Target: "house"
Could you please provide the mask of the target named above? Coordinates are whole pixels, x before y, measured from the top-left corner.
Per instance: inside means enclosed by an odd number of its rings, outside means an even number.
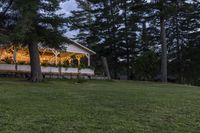
[[[66,44],[63,44],[61,49],[56,49],[44,47],[40,44],[39,45],[39,50],[41,66],[42,73],[47,75],[51,74],[60,75],[76,75],[78,74],[90,76],[94,75],[94,71],[91,67],[91,65],[90,56],[96,54],[95,52],[88,48],[74,41],[70,40],[70,43]],[[30,61],[28,48],[17,45],[18,46],[12,45],[7,45],[5,46],[1,46],[0,49],[0,72],[26,73],[30,73]]]

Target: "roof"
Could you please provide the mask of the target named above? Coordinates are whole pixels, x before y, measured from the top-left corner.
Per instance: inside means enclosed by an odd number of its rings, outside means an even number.
[[[75,45],[85,50],[89,53],[92,54],[96,54],[96,52],[90,49],[85,46],[84,46],[77,42],[69,38],[67,38],[69,42],[73,45]],[[0,44],[0,47],[8,47],[8,45],[4,45]],[[39,47],[43,47],[41,43],[39,43]],[[10,45],[12,45],[11,43]],[[40,44],[41,44],[41,45],[40,46]]]
[[[68,38],[69,40],[70,42],[71,40],[71,43],[76,45],[87,51],[92,54],[96,54],[97,53],[92,50],[84,46],[77,42],[73,40]]]

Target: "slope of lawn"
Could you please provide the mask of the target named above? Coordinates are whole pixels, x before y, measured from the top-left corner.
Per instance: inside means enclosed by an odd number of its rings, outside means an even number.
[[[200,87],[195,87],[183,85],[167,84],[163,84],[147,82],[121,81],[88,81],[78,84],[71,80],[50,80],[43,83],[30,83],[22,79],[4,79],[0,78],[0,132],[4,133],[9,132],[29,133],[34,132],[57,133],[76,132],[85,133],[92,132],[90,133],[100,132],[104,133],[114,132],[118,133],[137,132],[169,132],[178,132],[182,133],[187,132],[200,132]]]

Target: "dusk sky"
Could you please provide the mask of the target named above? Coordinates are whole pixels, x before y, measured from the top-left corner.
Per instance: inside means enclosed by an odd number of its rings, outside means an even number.
[[[73,0],[69,0],[69,1],[62,3],[61,6],[62,10],[61,11],[67,15],[65,16],[69,16],[70,15],[70,11],[75,10],[77,7],[77,5],[75,1]]]
[[[69,1],[62,3],[61,6],[62,10],[60,12],[64,13],[67,17],[68,16],[70,15],[70,11],[75,10],[76,10],[77,6],[76,2],[74,1],[76,0],[69,0]],[[72,31],[70,32],[69,30],[65,35],[68,37],[73,38],[73,34],[74,35],[78,32]]]
[[[62,10],[59,12],[65,13],[66,16],[69,16],[71,11],[74,10],[78,9],[77,8],[77,5],[75,1],[76,0],[69,0],[69,1],[62,3],[61,6]],[[70,31],[72,32],[68,31],[66,34],[66,36],[70,37],[74,37],[72,36],[74,35],[79,31]],[[147,0],[148,2],[151,0]]]

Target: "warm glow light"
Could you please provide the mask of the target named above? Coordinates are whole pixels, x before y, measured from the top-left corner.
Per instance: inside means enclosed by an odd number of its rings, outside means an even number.
[[[39,49],[40,53],[40,58],[41,64],[45,63],[50,64],[55,64],[61,62],[59,63],[63,64],[63,62],[67,60],[71,65],[72,60],[72,56],[74,56],[78,61],[78,65],[80,65],[80,62],[81,58],[86,56],[86,55],[78,53],[76,53],[62,52],[62,53],[55,50],[50,49],[46,49],[42,48],[44,49]],[[0,58],[1,62],[5,62],[6,59],[8,59],[12,61],[11,63],[13,63],[14,57],[14,50],[15,50],[14,46],[12,46],[8,48],[0,48]],[[19,63],[30,63],[29,52],[27,48],[18,48],[16,55],[16,62]]]

